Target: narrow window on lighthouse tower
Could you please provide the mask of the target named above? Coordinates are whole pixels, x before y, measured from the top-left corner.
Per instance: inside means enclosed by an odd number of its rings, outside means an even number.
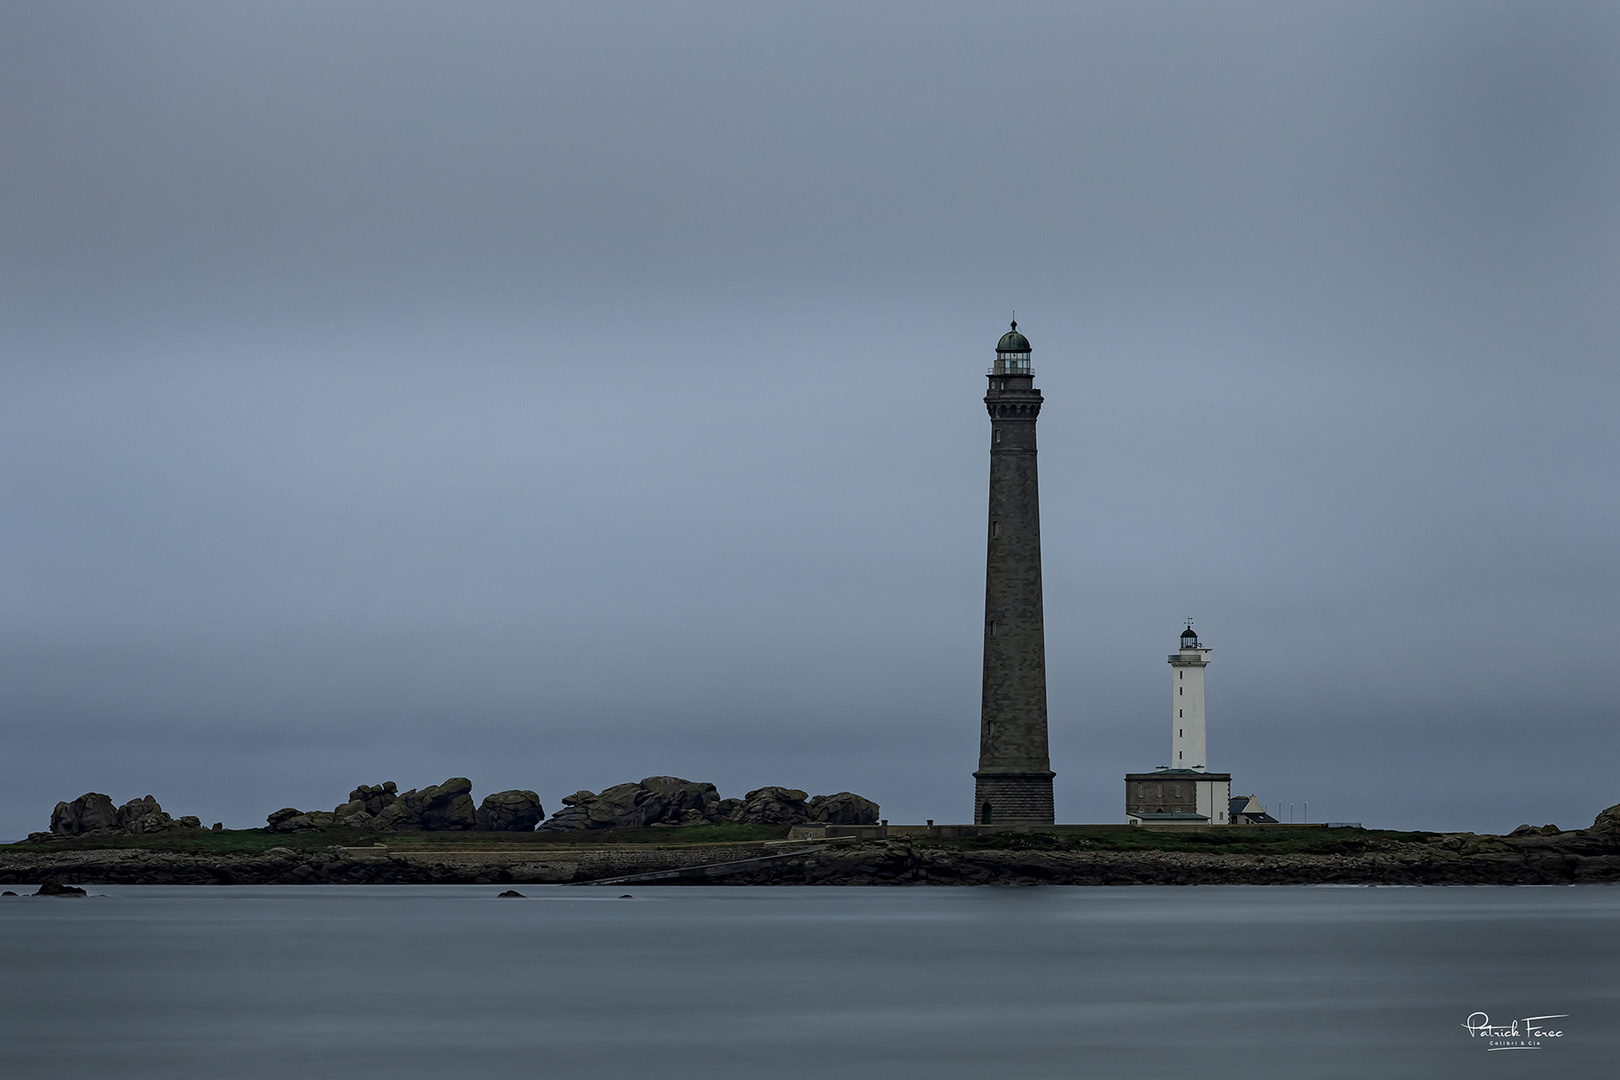
[[[994,433],[993,441],[997,443],[1001,442],[1001,430],[997,428]]]
[[[1179,709],[1178,710],[1178,718],[1183,716],[1184,715],[1183,710]],[[992,624],[992,628],[993,626],[995,624]]]
[[[999,521],[992,521],[991,526],[991,537],[994,538],[999,535]]]
[[[993,620],[988,623],[989,635],[993,639],[996,635],[997,624]]]

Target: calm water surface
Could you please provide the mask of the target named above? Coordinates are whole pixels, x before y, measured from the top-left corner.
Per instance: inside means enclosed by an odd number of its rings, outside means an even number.
[[[497,899],[495,887],[97,887],[89,900],[0,899],[0,1061],[8,1075],[274,1078],[604,1076],[830,1078],[1223,1078],[1620,1076],[1620,888],[630,888],[521,887],[528,900]],[[1564,1012],[1563,1036],[1535,1050],[1491,1052],[1460,1025],[1476,1010],[1498,1021]]]

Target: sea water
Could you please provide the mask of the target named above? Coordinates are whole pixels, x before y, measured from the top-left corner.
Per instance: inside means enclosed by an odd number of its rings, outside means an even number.
[[[497,898],[500,887],[477,886],[91,887],[89,899],[0,898],[0,1072],[12,1076],[287,1078],[620,1076],[686,1078],[1318,1078],[1620,1075],[1620,887],[1330,888],[1315,887],[755,888],[519,886],[526,899]],[[1479,1030],[1481,1013],[1495,1026],[1540,1016],[1521,1048]]]

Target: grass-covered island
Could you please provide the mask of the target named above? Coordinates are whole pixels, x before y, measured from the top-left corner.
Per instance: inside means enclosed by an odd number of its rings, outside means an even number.
[[[980,830],[978,835],[941,835],[941,829],[722,821],[512,831],[375,829],[333,824],[292,831],[205,829],[188,825],[142,832],[107,828],[74,835],[36,834],[27,841],[0,847],[0,884],[190,883],[194,884],[443,883],[469,884],[583,883],[645,875],[639,883],[862,885],[949,884],[1555,884],[1620,881],[1620,811],[1620,805],[1601,812],[1591,827],[1577,830],[1524,826],[1505,836],[1288,826],[1214,827],[1198,831],[1161,831],[1123,826],[1060,826],[1038,829]]]

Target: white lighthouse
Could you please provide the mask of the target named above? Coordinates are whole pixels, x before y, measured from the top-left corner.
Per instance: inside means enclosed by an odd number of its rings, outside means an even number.
[[[1171,761],[1149,773],[1126,773],[1126,817],[1129,824],[1160,827],[1227,825],[1231,823],[1230,774],[1207,771],[1204,672],[1212,650],[1201,643],[1190,622],[1180,637],[1180,650],[1167,658],[1172,669]]]
[[[1168,657],[1172,672],[1172,739],[1170,769],[1204,771],[1207,764],[1206,745],[1204,673],[1211,650],[1201,644],[1190,622],[1180,637],[1180,652]]]

